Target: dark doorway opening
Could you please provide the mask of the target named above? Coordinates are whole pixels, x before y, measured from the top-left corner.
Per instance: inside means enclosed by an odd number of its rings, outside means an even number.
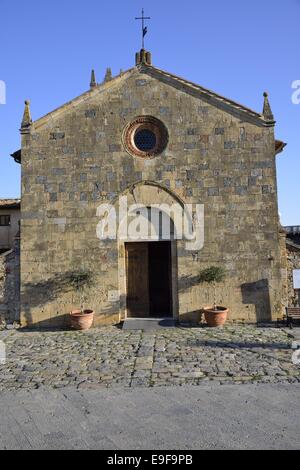
[[[145,242],[125,243],[126,255],[127,287],[127,313],[128,317],[144,318],[147,317],[172,317],[172,299],[171,266],[171,241],[161,241],[159,242]]]

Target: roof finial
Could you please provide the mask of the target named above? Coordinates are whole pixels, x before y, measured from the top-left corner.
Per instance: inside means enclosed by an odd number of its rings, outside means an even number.
[[[104,84],[105,83],[112,80],[113,76],[112,78],[112,72],[111,68],[107,68],[104,80]]]
[[[264,92],[263,97],[264,95],[263,117],[264,115],[265,120],[274,122],[274,115],[273,115],[269,101],[268,94],[267,92]]]
[[[138,51],[136,54],[136,66],[139,65],[152,65],[152,56],[151,52],[149,52],[143,49],[141,49],[139,53]]]
[[[95,72],[93,68],[91,74],[91,78],[90,87],[91,89],[96,87],[97,86]]]
[[[31,101],[27,100],[25,102],[25,107],[22,121],[21,126],[21,130],[24,131],[29,130],[30,127],[32,123],[31,115],[30,110],[30,102]]]

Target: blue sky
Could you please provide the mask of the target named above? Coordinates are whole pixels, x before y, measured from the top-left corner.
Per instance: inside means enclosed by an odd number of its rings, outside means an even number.
[[[300,202],[299,179],[300,172],[299,141],[300,106],[292,103],[292,81],[300,80],[299,57],[299,32],[300,0],[254,0],[250,1],[232,0],[201,1],[197,0],[113,0],[109,1],[93,0],[84,1],[78,0],[0,0],[0,36],[1,44],[0,67],[0,80],[5,81],[7,89],[7,104],[0,106],[0,197],[18,197],[20,193],[20,167],[8,156],[20,147],[19,127],[24,107],[24,99],[30,99],[33,120],[89,89],[90,69],[95,68],[98,82],[103,79],[106,67],[111,66],[114,74],[133,66],[135,53],[140,47],[140,26],[134,19],[144,6],[146,14],[152,17],[145,46],[152,51],[154,65],[196,82],[258,111],[262,111],[263,93],[267,89],[277,122],[276,137],[288,142],[288,147],[277,159],[280,214],[284,225],[300,224]]]

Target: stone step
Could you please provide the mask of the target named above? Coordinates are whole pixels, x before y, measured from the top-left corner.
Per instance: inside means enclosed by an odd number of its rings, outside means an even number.
[[[165,328],[175,328],[175,323],[174,319],[170,318],[130,318],[125,320],[123,324],[123,330],[141,330],[148,331],[160,329]]]

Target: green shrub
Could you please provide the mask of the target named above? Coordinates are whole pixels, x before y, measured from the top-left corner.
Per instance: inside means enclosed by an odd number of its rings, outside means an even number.
[[[205,282],[213,285],[214,293],[214,307],[215,311],[217,309],[216,296],[216,284],[224,281],[226,277],[226,270],[222,267],[215,266],[211,266],[201,271],[199,275],[199,281],[203,283]]]

